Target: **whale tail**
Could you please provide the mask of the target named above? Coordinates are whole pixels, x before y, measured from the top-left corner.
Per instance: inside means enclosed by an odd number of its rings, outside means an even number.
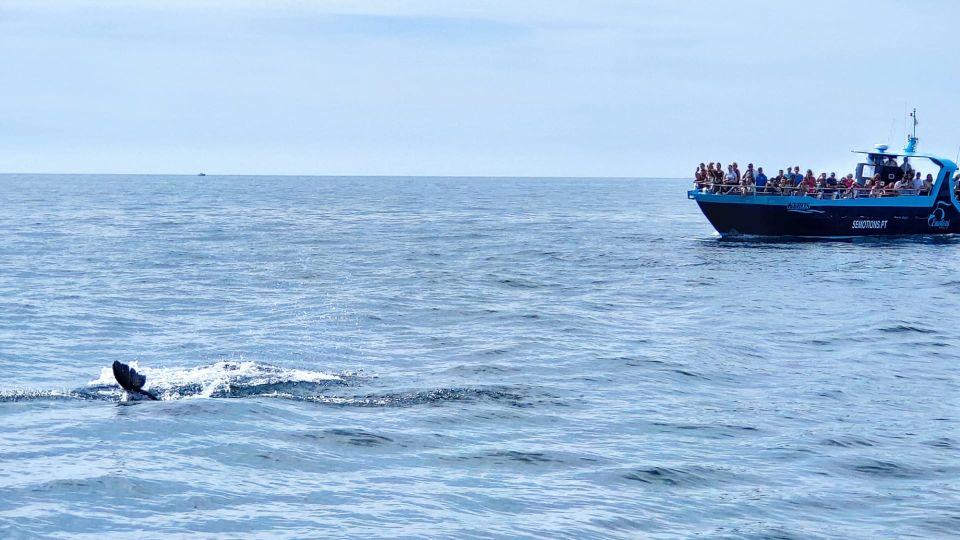
[[[142,389],[146,381],[146,376],[140,374],[133,368],[118,361],[113,361],[112,370],[115,378],[121,387],[128,392],[132,394],[138,394],[153,400],[158,400],[158,398],[149,392]]]

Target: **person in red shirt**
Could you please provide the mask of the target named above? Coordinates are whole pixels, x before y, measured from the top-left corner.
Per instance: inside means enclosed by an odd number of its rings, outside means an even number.
[[[810,195],[816,194],[817,190],[817,182],[815,177],[812,171],[808,169],[804,178],[801,185],[803,189],[802,190],[805,194]]]
[[[842,179],[842,184],[845,190],[844,195],[845,198],[856,198],[856,190],[859,186],[857,182],[854,179],[852,174],[848,174],[847,176]]]
[[[699,189],[703,188],[707,180],[707,170],[705,165],[702,162],[697,169],[695,173],[695,186]]]

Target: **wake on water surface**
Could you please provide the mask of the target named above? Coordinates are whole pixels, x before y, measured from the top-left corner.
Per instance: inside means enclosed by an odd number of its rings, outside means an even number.
[[[516,406],[528,406],[521,394],[510,388],[441,388],[360,394],[343,393],[348,389],[359,387],[373,378],[352,372],[332,373],[282,367],[256,361],[220,361],[207,365],[188,368],[179,367],[163,368],[140,367],[135,360],[128,365],[147,378],[144,388],[161,401],[204,398],[274,398],[333,405],[365,407],[398,407],[452,401],[467,401],[483,399],[502,400]],[[0,391],[0,402],[59,400],[94,400],[124,402],[131,401],[130,396],[118,383],[111,367],[104,367],[97,378],[90,381],[85,387],[69,390],[24,390]]]

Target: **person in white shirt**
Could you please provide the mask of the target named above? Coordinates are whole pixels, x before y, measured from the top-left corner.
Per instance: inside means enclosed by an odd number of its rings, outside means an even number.
[[[893,189],[897,194],[903,195],[905,190],[910,188],[911,184],[906,179],[902,179],[895,182]]]
[[[912,187],[919,192],[923,187],[923,181],[921,178],[921,174],[919,171],[915,173],[915,177],[912,183]]]
[[[724,183],[727,188],[724,193],[728,194],[732,192],[738,188],[739,180],[738,176],[736,173],[733,165],[728,165],[728,172],[725,178],[725,182]]]

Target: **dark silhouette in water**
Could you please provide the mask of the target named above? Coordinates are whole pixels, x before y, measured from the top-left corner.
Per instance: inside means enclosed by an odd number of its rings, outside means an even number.
[[[136,398],[154,400],[159,400],[156,396],[142,388],[146,381],[146,377],[136,372],[136,370],[118,361],[113,361],[112,370],[115,378],[120,385],[127,393]]]

